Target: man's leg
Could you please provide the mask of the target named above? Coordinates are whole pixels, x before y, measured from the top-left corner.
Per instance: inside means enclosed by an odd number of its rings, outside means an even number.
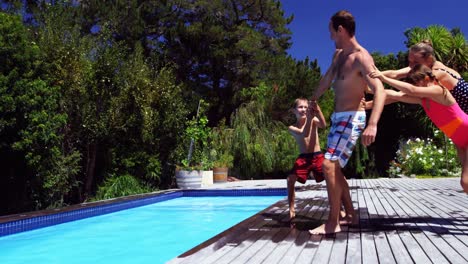
[[[338,161],[331,161],[326,159],[323,164],[324,173],[326,182],[329,202],[330,208],[328,219],[326,223],[314,229],[308,231],[312,234],[328,234],[340,232],[341,230],[339,223],[339,219],[341,206],[342,194],[343,190],[342,181],[339,177],[343,177],[340,166]]]
[[[345,216],[340,222],[340,224],[357,224],[356,212],[355,211],[351,199],[349,186],[347,181],[346,178],[342,172],[342,170],[340,170],[342,177],[339,178],[342,180],[343,191],[342,192],[342,202],[345,209]]]
[[[295,184],[297,177],[296,175],[292,174],[290,174],[287,178],[288,199],[289,206],[290,220],[293,220],[295,217]]]

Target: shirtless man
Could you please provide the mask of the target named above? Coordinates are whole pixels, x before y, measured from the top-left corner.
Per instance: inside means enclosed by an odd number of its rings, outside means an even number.
[[[332,124],[328,138],[327,147],[323,164],[323,171],[325,176],[330,207],[329,215],[326,223],[310,231],[313,235],[337,233],[341,231],[339,219],[340,213],[340,204],[342,200],[350,222],[355,222],[356,218],[351,199],[348,184],[342,170],[351,155],[358,138],[362,134],[361,141],[364,146],[368,146],[375,141],[377,130],[377,124],[384,106],[385,94],[383,85],[380,80],[371,78],[367,75],[374,70],[373,57],[357,41],[355,37],[355,23],[353,15],[346,11],[340,11],[333,15],[329,24],[329,31],[337,49],[331,65],[321,80],[311,100],[316,101],[331,85],[333,81],[335,100],[334,112],[331,117]],[[366,117],[363,99],[368,86],[374,94],[374,106],[366,128]]]

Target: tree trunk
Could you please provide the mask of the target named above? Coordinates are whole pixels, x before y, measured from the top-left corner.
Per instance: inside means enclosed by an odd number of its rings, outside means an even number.
[[[97,148],[97,144],[95,143],[89,143],[87,147],[87,154],[86,173],[85,186],[84,199],[86,199],[89,195],[91,193],[94,180],[96,162]]]

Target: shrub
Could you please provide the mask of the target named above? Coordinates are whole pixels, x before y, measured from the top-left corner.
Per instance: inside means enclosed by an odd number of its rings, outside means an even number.
[[[437,137],[440,133],[439,131],[435,131],[435,140],[429,138],[424,140],[419,138],[409,139],[405,141],[401,140],[399,144],[399,150],[395,153],[397,154],[396,161],[391,162],[388,172],[391,178],[400,174],[407,175],[420,175],[443,176],[458,176],[460,173],[460,165],[458,161],[456,150],[454,144],[449,140],[447,140],[445,145],[440,143],[436,145]]]
[[[96,196],[94,200],[101,200],[130,195],[151,192],[151,189],[147,187],[140,183],[138,179],[128,174],[124,174],[126,175],[121,175],[117,176],[113,175],[105,180],[104,184],[98,188]]]

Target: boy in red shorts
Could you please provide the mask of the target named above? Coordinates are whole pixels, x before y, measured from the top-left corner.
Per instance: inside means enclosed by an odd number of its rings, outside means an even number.
[[[287,178],[288,197],[290,216],[290,220],[295,219],[295,182],[305,183],[310,172],[312,171],[316,182],[320,182],[324,180],[322,169],[322,163],[324,159],[324,155],[321,151],[318,134],[318,128],[326,128],[326,122],[319,106],[316,102],[310,102],[304,98],[299,98],[295,100],[293,111],[296,118],[296,124],[289,126],[288,130],[295,139],[298,145],[300,153],[294,164],[294,166],[290,174]]]

